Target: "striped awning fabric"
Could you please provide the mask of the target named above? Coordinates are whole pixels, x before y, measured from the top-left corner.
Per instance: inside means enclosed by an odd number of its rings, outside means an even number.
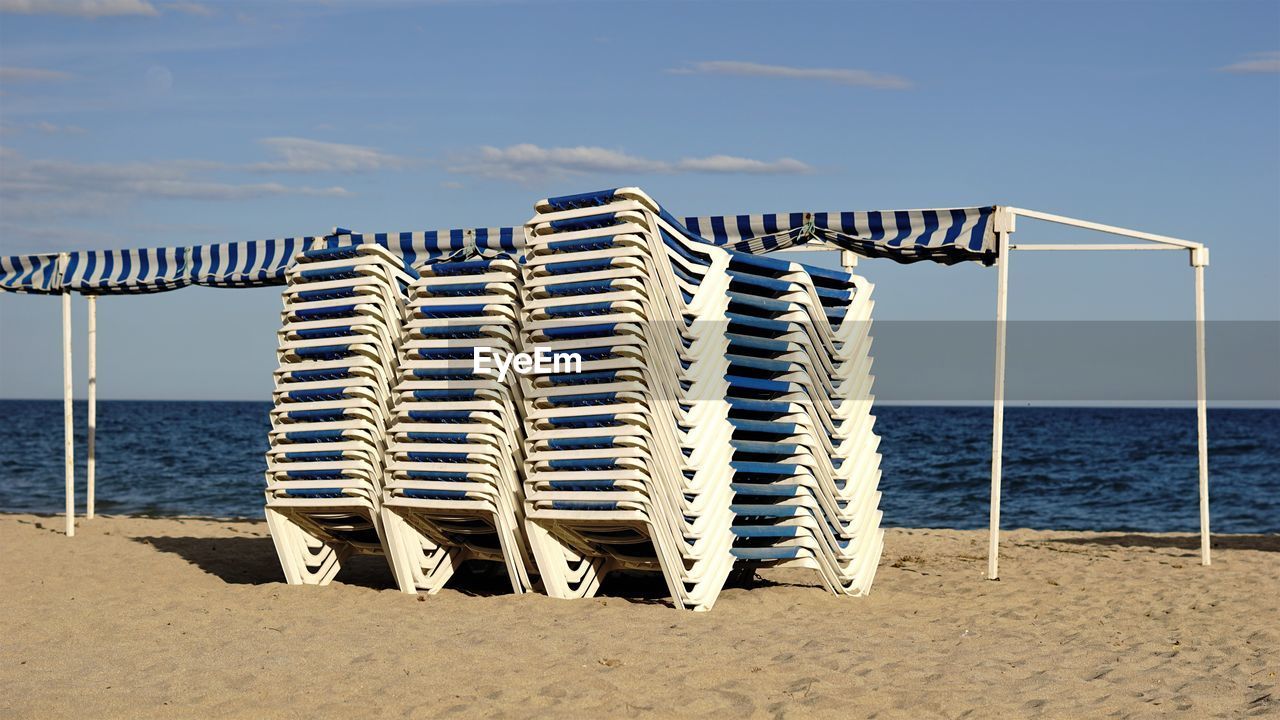
[[[471,247],[519,253],[525,245],[523,228],[501,227],[387,233],[356,233],[336,227],[331,234],[212,245],[128,250],[71,251],[62,261],[57,253],[0,257],[0,291],[53,294],[68,290],[88,294],[163,292],[186,286],[247,287],[284,284],[284,272],[298,253],[316,247],[376,243],[403,257],[407,266],[436,255]],[[796,247],[817,240],[868,257],[885,257],[904,263],[928,260],[949,265],[970,260],[992,265],[998,253],[992,218],[994,206],[951,209],[845,212],[809,212],[685,217],[683,224],[691,236],[740,252],[755,254]]]
[[[385,233],[356,233],[339,228],[330,234],[200,246],[120,250],[103,250],[68,252],[62,260],[58,254],[0,257],[0,290],[30,293],[59,293],[66,289],[84,294],[115,294],[161,292],[191,285],[222,287],[249,287],[285,284],[285,271],[298,253],[318,247],[336,247],[374,242],[403,257],[408,266],[420,260],[470,247],[516,253],[523,245],[523,230],[507,227]]]
[[[15,256],[0,256],[0,290],[17,292],[38,293],[51,293],[58,292],[61,285],[57,271],[59,258],[57,254],[34,254]]]
[[[684,224],[694,234],[737,251],[756,254],[799,246],[816,239],[865,257],[883,257],[906,263],[928,260],[945,264],[972,261],[993,265],[997,255],[995,231],[991,219],[996,207],[974,207],[968,208],[882,211],[791,213],[725,216],[687,217]]]

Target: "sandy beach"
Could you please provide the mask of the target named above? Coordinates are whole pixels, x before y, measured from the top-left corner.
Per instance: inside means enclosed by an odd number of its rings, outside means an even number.
[[[264,523],[189,519],[100,518],[80,523],[75,539],[62,536],[62,519],[4,514],[0,519],[0,588],[0,716],[11,718],[100,717],[1148,717],[1234,717],[1280,715],[1280,536],[1219,536],[1211,569],[1199,566],[1192,536],[1103,534],[1020,530],[1006,533],[1000,582],[985,581],[985,533],[971,531],[890,529],[874,592],[861,600],[830,597],[802,571],[765,571],[753,586],[727,589],[710,614],[674,611],[660,600],[660,583],[625,579],[613,596],[575,602],[504,594],[502,585],[478,576],[433,597],[401,595],[378,557],[354,565],[329,587],[285,586]]]

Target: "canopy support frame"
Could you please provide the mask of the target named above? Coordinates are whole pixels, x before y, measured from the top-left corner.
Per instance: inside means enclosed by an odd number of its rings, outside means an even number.
[[[64,440],[65,517],[65,533],[69,538],[75,535],[74,478],[74,434],[72,344],[71,291],[64,288],[61,300],[62,324],[63,388]],[[67,254],[60,254],[58,263],[63,266],[67,260]]]
[[[1125,251],[1170,250],[1188,251],[1195,272],[1196,392],[1201,565],[1211,565],[1208,480],[1207,401],[1205,352],[1204,269],[1209,263],[1208,249],[1201,243],[1048,213],[1009,206],[998,206],[993,214],[998,245],[995,265],[997,269],[996,354],[994,377],[990,514],[987,579],[997,580],[1002,472],[1005,369],[1007,362],[1006,324],[1007,320],[1008,262],[1013,251]],[[1008,237],[1015,231],[1017,216],[1143,241],[1139,243],[1058,243],[1011,244]],[[811,241],[802,245],[774,251],[784,253],[830,250],[841,253],[841,265],[849,269],[845,256],[852,253],[824,241]]]
[[[1005,400],[1005,377],[1007,350],[1007,305],[1009,262],[1010,257],[1008,237],[1013,228],[1012,216],[997,216],[997,286],[995,340],[994,383],[992,446],[990,488],[988,553],[988,565],[987,578],[993,580],[998,579],[998,553],[999,547],[1003,446],[1003,435]],[[1005,218],[1008,224],[1002,227],[1001,218]]]
[[[1210,548],[1208,474],[1207,403],[1205,344],[1204,271],[1208,263],[1208,248],[1199,248],[1191,252],[1195,276],[1196,350],[1197,396],[1197,434],[1201,540],[1201,564],[1207,566],[1211,564]]]
[[[998,256],[995,397],[993,412],[993,429],[988,571],[988,580],[998,580],[999,509],[1002,474],[1004,383],[1006,347],[1005,325],[1006,317],[1008,260],[1013,250],[1120,251],[1148,249],[1189,251],[1191,265],[1195,273],[1196,385],[1198,480],[1201,565],[1211,565],[1208,481],[1207,393],[1205,352],[1204,269],[1209,263],[1208,249],[1200,243],[1042,212],[1007,206],[996,208],[996,227],[999,244]],[[1007,235],[1015,229],[1017,216],[1146,241],[1154,245],[1124,244],[1059,244],[1009,245]]]
[[[97,329],[96,324],[96,295],[87,295],[87,411],[86,506],[85,519],[95,518],[95,456],[97,383],[96,350]]]

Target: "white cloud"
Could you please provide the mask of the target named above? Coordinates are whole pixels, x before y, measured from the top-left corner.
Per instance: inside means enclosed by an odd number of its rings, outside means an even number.
[[[59,125],[45,121],[38,121],[30,125],[31,128],[46,134],[83,134],[86,132],[84,128],[72,125]]]
[[[86,215],[107,214],[119,209],[122,203],[150,199],[171,199],[229,201],[288,195],[336,197],[351,195],[346,189],[339,187],[292,186],[274,182],[244,183],[218,179],[217,173],[230,169],[223,164],[206,161],[177,160],[124,163],[82,163],[66,160],[30,159],[6,147],[0,155],[5,161],[5,172],[0,175],[0,199],[4,206],[6,219],[47,220],[64,215]]]
[[[650,159],[628,154],[621,150],[590,146],[546,148],[526,143],[503,148],[484,146],[476,153],[455,158],[445,165],[450,172],[489,178],[525,182],[541,178],[580,174],[616,173],[637,174],[714,173],[753,174],[793,174],[813,171],[812,167],[800,161],[789,158],[767,161],[723,155],[705,157],[684,158],[674,162]]]
[[[895,75],[859,69],[833,68],[807,68],[736,61],[706,61],[693,63],[686,67],[667,70],[672,74],[707,74],[811,80],[824,81],[843,85],[881,89],[907,89],[913,86],[908,79]]]
[[[35,130],[47,134],[82,134],[87,131],[83,128],[72,125],[59,125],[45,121],[39,121],[37,122],[22,124],[14,124],[0,123],[0,133],[19,133],[26,129]]]
[[[404,167],[409,161],[369,148],[293,138],[267,138],[261,142],[280,158],[272,161],[244,164],[202,160],[163,160],[122,163],[86,163],[69,160],[29,158],[10,148],[0,146],[4,170],[0,175],[0,197],[6,221],[32,221],[44,224],[61,217],[110,217],[137,201],[173,199],[211,201],[237,201],[280,196],[343,197],[353,194],[343,187],[302,185],[273,181],[246,182],[233,174],[260,171],[283,172],[352,172]],[[49,133],[85,132],[78,127],[58,125],[45,121],[2,127],[7,132],[27,130]]]
[[[215,10],[209,6],[196,2],[170,2],[164,6],[166,10],[172,10],[195,16],[210,17],[216,14]]]
[[[49,207],[38,217],[39,222],[11,222],[7,217],[0,220],[0,235],[10,244],[5,250],[16,253],[47,252],[52,248],[62,249],[71,248],[84,249],[137,247],[139,234],[153,236],[184,237],[183,243],[205,240],[216,242],[225,240],[228,229],[222,225],[203,223],[166,223],[132,222],[126,217],[110,222],[93,222],[77,227],[74,214]]]
[[[147,0],[0,0],[0,12],[33,15],[56,15],[94,19],[102,17],[139,15],[144,16],[155,16],[159,14],[155,6]]]
[[[588,146],[548,148],[526,143],[503,148],[483,146],[476,155],[459,158],[447,167],[450,172],[507,180],[526,181],[540,176],[585,173],[614,172],[643,173],[662,172],[667,168],[666,164],[628,155],[622,151]]]
[[[29,68],[6,66],[0,66],[0,82],[45,82],[69,80],[74,76],[62,71],[37,68]]]
[[[678,171],[693,172],[733,174],[800,174],[812,172],[813,168],[805,163],[791,158],[782,158],[769,162],[746,158],[724,155],[716,155],[703,158],[687,158],[676,162],[675,167]]]
[[[248,168],[260,172],[314,173],[324,172],[359,172],[402,168],[412,163],[408,159],[381,152],[374,148],[362,146],[327,142],[291,137],[273,137],[260,140],[261,144],[278,156],[278,160],[256,163]]]
[[[1222,71],[1243,74],[1280,73],[1280,51],[1253,53],[1246,59],[1221,68]]]
[[[346,196],[351,194],[343,188],[335,186],[324,188],[289,186],[278,183],[239,184],[205,181],[194,181],[184,178],[172,180],[161,180],[137,183],[134,188],[141,194],[156,197],[205,200],[229,200],[250,199],[263,196],[290,195],[319,196]]]

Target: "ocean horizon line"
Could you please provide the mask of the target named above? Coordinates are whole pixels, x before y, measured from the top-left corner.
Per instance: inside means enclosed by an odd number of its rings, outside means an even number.
[[[1078,409],[1195,409],[1195,401],[1090,401],[1006,400],[1005,409],[1024,407]],[[887,407],[947,408],[992,408],[992,402],[970,401],[949,401],[875,400],[872,406]],[[97,403],[111,402],[158,403],[170,402],[211,403],[272,403],[271,399],[226,398],[220,399],[196,398],[109,398],[97,397]],[[1207,403],[1209,409],[1280,410],[1280,402],[1268,400],[1256,401],[1231,401],[1211,401]],[[62,402],[62,397],[1,397],[0,402]],[[82,404],[88,401],[83,397],[75,397],[73,403]]]

